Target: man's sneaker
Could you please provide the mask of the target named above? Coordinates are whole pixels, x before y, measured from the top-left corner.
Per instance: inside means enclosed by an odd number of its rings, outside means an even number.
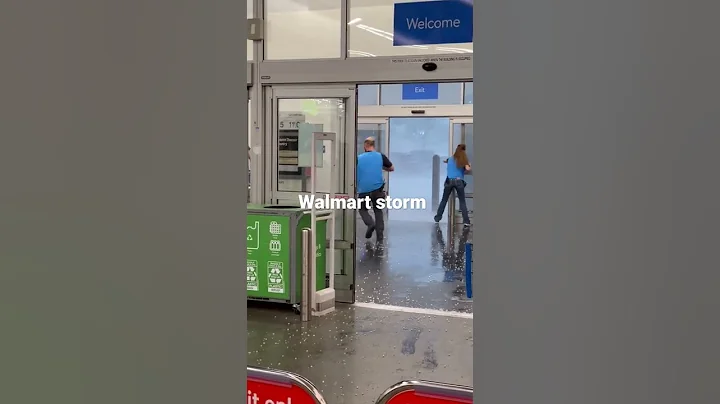
[[[384,257],[385,255],[385,248],[382,242],[377,242],[375,245],[375,257],[380,258]]]
[[[366,231],[365,236],[366,239],[370,239],[372,236],[375,229],[375,226],[369,226]]]

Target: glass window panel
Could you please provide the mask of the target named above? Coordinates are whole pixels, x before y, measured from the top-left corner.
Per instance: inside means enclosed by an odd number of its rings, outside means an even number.
[[[317,192],[330,192],[331,179],[334,174],[337,181],[335,192],[342,190],[345,183],[345,151],[347,146],[345,136],[344,125],[345,119],[345,101],[341,99],[279,99],[278,104],[278,135],[276,147],[278,159],[277,184],[278,191],[309,192],[311,187],[310,180],[314,170],[317,177],[315,185]],[[337,134],[335,153],[335,159],[338,169],[336,173],[332,172],[331,162],[332,142],[328,141],[323,142],[324,150],[322,167],[315,169],[298,167],[298,138],[299,134],[298,123],[314,124],[318,126],[318,131],[333,132]]]
[[[464,104],[473,104],[473,82],[467,82],[469,83],[465,83],[464,98]]]
[[[402,56],[438,54],[473,54],[473,43],[432,45],[422,46],[393,46],[393,31],[394,3],[425,1],[431,0],[349,0],[348,43],[348,57]]]
[[[248,61],[252,61],[254,56],[253,41],[252,41],[248,39],[247,42],[247,59]],[[247,17],[248,19],[253,18],[254,12],[253,7],[254,7],[253,3],[255,3],[251,0],[250,0],[248,1],[247,2]]]
[[[336,0],[275,0],[266,2],[265,39],[265,60],[287,60],[335,58],[341,57],[341,2]]]
[[[391,174],[388,185],[388,194],[395,198],[426,198],[426,210],[394,210],[388,213],[391,220],[426,222],[432,222],[435,214],[431,201],[433,200],[433,189],[438,190],[433,181],[433,160],[435,155],[443,158],[447,158],[450,141],[450,118],[442,118],[412,117],[410,118],[389,118],[389,157],[396,170]],[[446,175],[445,167],[441,167],[441,175]]]
[[[336,179],[336,185],[333,191],[337,193],[344,190],[345,183],[346,151],[348,147],[353,147],[354,139],[345,139],[345,99],[330,99],[279,99],[277,108],[278,126],[277,152],[278,158],[277,186],[278,191],[295,192],[310,192],[312,175],[316,176],[315,182],[316,192],[321,193],[329,193],[333,174]],[[298,167],[297,143],[299,132],[294,122],[302,122],[316,125],[319,131],[332,132],[336,134],[335,150],[336,172],[332,172],[332,163],[333,141],[323,141],[322,167],[316,168]],[[336,240],[342,240],[344,232],[344,211],[339,209],[336,213],[335,232]],[[342,253],[336,253],[336,273],[344,273],[342,261],[338,256],[342,257]],[[288,202],[296,206],[299,202],[298,198]]]
[[[378,105],[379,101],[379,91],[380,85],[358,85],[358,105]]]
[[[360,122],[357,126],[357,135],[356,154],[360,154],[364,152],[364,141],[369,137],[375,138],[375,150],[381,153],[385,153],[384,146],[386,128],[386,124],[376,123],[364,123]]]
[[[406,104],[421,105],[457,105],[462,103],[461,95],[462,83],[440,83],[438,87],[437,99],[426,100],[410,99],[403,99],[403,84],[383,84],[381,88],[381,105],[402,105]]]

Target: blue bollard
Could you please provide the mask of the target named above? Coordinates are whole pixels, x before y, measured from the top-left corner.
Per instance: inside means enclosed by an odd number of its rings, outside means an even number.
[[[466,294],[468,298],[472,299],[472,250],[473,246],[472,243],[466,243],[465,250],[465,255],[466,289]]]

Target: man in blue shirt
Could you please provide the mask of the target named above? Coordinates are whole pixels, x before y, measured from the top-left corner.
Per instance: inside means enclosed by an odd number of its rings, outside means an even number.
[[[360,154],[357,159],[357,184],[358,196],[361,200],[368,196],[370,200],[370,207],[365,202],[361,202],[359,210],[360,215],[367,228],[365,235],[368,242],[372,235],[375,231],[378,246],[381,246],[384,238],[384,222],[383,211],[376,203],[378,199],[384,199],[386,195],[384,189],[385,185],[383,171],[393,172],[394,168],[387,156],[375,150],[375,142],[374,138],[370,137],[364,141],[364,153]],[[369,211],[371,205],[374,212],[375,220],[370,216]]]

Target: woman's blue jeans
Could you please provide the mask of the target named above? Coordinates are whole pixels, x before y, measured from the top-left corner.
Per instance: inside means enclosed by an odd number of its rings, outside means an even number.
[[[442,198],[439,205],[437,213],[434,219],[437,223],[441,220],[447,204],[453,190],[454,190],[459,200],[460,209],[463,217],[464,224],[470,224],[470,223],[465,196],[465,190],[466,184],[464,180],[460,179],[452,179],[446,178]]]

